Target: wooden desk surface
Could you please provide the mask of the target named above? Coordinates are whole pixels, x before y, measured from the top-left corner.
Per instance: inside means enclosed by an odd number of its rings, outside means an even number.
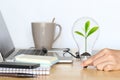
[[[4,77],[0,77],[0,80],[120,80],[120,71],[114,71],[110,72],[98,71],[95,69],[85,69],[81,70],[78,63],[74,63],[72,64],[57,64],[53,66],[51,70],[51,74],[48,76],[40,76],[36,78],[18,78]]]

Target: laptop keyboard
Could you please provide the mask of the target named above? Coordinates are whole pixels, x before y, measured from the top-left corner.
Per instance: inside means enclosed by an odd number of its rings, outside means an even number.
[[[33,50],[35,49],[31,50],[27,50],[21,49],[23,50],[19,50],[16,55],[24,54],[35,55],[46,55],[46,53],[45,53],[41,50]]]

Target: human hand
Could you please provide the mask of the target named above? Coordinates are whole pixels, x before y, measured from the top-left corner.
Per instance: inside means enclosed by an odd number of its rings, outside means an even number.
[[[94,66],[99,70],[109,71],[114,70],[120,70],[120,50],[117,50],[109,49],[106,48],[102,50],[93,56],[91,57],[87,60],[83,61],[82,65],[85,66],[93,65]]]

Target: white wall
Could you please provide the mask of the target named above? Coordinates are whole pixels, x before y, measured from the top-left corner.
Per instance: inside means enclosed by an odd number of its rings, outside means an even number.
[[[38,22],[51,21],[54,16],[56,18],[55,22],[61,24],[63,29],[62,32],[62,34],[59,39],[55,42],[54,47],[68,47],[72,48],[76,47],[71,34],[71,29],[74,22],[74,21],[80,17],[87,16],[94,18],[99,24],[101,29],[101,31],[99,39],[95,47],[95,49],[101,49],[105,47],[112,48],[120,49],[120,35],[119,37],[120,31],[120,24],[119,26],[120,20],[120,0],[0,0],[0,9],[3,15],[9,30],[12,38],[16,47],[21,48],[25,48],[33,46],[33,43],[31,29],[31,22],[35,22],[36,21]]]

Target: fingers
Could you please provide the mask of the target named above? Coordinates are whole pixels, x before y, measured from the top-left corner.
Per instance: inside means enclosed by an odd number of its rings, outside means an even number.
[[[108,48],[104,49],[99,52],[95,55],[89,58],[88,60],[84,61],[83,62],[83,66],[93,65],[94,66],[99,70],[109,71],[114,70],[120,70],[120,60],[119,62],[120,56],[120,50],[118,50],[106,49]]]
[[[115,65],[113,64],[108,64],[110,65],[106,65],[104,68],[104,71],[109,71],[116,70],[120,70],[120,64]]]
[[[82,62],[82,66],[85,66],[92,65],[93,60],[90,58],[89,59]]]
[[[109,49],[106,48],[100,51],[96,54],[93,56],[93,60],[95,60],[103,56],[108,53],[109,53]]]
[[[109,61],[111,61],[111,59],[109,59],[108,55],[103,55],[105,56],[101,56],[95,59],[92,64],[94,65],[92,66],[97,66],[99,64]]]
[[[111,61],[107,61],[102,63],[101,63],[97,65],[96,66],[97,69],[100,70],[108,71],[112,69],[112,67],[113,63]]]
[[[110,71],[114,69],[115,69],[114,66],[109,64],[110,65],[106,65],[104,68],[104,71]]]
[[[91,65],[95,60],[105,55],[109,50],[106,48],[102,50],[93,56],[91,57],[87,60],[83,61],[82,65],[85,66]]]

